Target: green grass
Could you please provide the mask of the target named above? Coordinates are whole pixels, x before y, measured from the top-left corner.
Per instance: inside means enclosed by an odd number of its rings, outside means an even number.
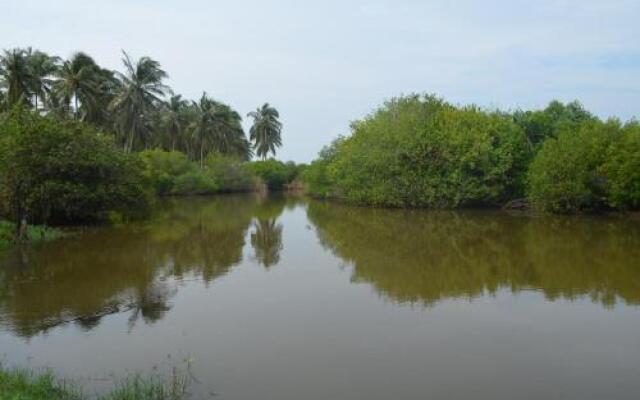
[[[29,225],[26,234],[28,242],[38,242],[54,240],[63,236],[63,232],[60,230],[55,228],[38,225]],[[0,220],[0,249],[7,247],[14,243],[15,228],[15,224],[6,221]]]
[[[26,369],[0,369],[0,399],[5,400],[179,400],[186,399],[189,381],[186,375],[175,370],[170,378],[154,377],[145,378],[140,375],[133,375],[117,384],[113,390],[106,394],[100,395],[86,395],[79,386],[56,378],[50,371],[39,373]]]

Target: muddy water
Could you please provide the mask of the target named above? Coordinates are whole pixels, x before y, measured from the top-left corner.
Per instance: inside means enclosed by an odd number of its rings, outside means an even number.
[[[54,368],[57,373],[97,390],[107,382],[129,372],[163,370],[176,366],[187,367],[194,380],[191,390],[196,396],[226,399],[514,399],[565,398],[574,399],[637,399],[640,384],[640,222],[611,217],[525,217],[494,211],[433,212],[358,208],[291,197],[222,196],[168,201],[160,205],[153,220],[122,226],[90,229],[53,243],[0,253],[0,360],[3,364]]]

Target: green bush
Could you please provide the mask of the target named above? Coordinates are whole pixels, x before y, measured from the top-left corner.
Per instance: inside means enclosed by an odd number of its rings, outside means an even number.
[[[184,153],[173,151],[165,151],[158,149],[140,151],[139,156],[144,165],[144,174],[145,178],[158,195],[166,195],[176,193],[175,185],[176,179],[180,176],[194,172],[198,168],[195,163],[191,162]]]
[[[202,195],[213,194],[218,191],[218,187],[213,179],[204,171],[196,168],[195,170],[189,171],[181,175],[177,176],[173,182],[171,194],[178,195]]]
[[[513,118],[517,125],[522,128],[533,148],[537,150],[544,141],[548,138],[556,136],[559,131],[564,130],[576,129],[585,122],[591,121],[595,121],[596,117],[584,109],[582,105],[576,101],[565,104],[558,101],[552,101],[545,109],[533,111],[517,111],[513,114]]]
[[[309,194],[319,197],[330,197],[335,186],[335,183],[332,179],[333,174],[330,173],[330,168],[337,152],[340,142],[345,139],[340,136],[329,145],[324,147],[320,152],[318,158],[305,168],[300,177],[305,184],[306,189]]]
[[[557,137],[546,140],[531,165],[528,174],[528,188],[529,196],[536,205],[543,210],[558,213],[573,213],[598,210],[606,206],[607,202],[606,184],[607,180],[602,168],[606,160],[608,150],[620,132],[620,124],[616,121],[603,122],[589,121],[575,129],[567,129],[559,133]]]
[[[249,168],[253,174],[259,178],[272,190],[281,190],[285,184],[290,183],[298,177],[300,167],[292,162],[283,163],[283,162],[273,159],[267,159],[269,160],[255,161],[250,163]]]
[[[495,112],[486,112],[475,107],[456,107],[432,96],[412,96],[393,99],[368,117],[353,124],[351,137],[338,141],[307,169],[304,176],[311,191],[323,193],[357,203],[402,207],[431,207],[446,208],[462,206],[499,204],[508,199],[522,194],[524,189],[523,180],[529,155],[529,146],[522,131],[509,116]]]
[[[217,154],[211,154],[206,158],[205,165],[207,173],[217,184],[219,192],[229,193],[234,192],[244,192],[253,190],[255,183],[254,177],[247,166],[247,163],[234,156],[228,156]]]
[[[611,207],[623,209],[640,209],[640,124],[635,122],[627,124],[624,128],[621,135],[610,147],[607,153],[606,160],[602,169],[607,178],[607,183],[609,204]]]
[[[141,162],[136,156],[124,153],[114,145],[112,138],[101,134],[89,126],[75,121],[61,121],[18,109],[0,118],[0,207],[4,215],[15,222],[25,217],[32,223],[48,222],[55,223],[73,223],[105,220],[111,212],[117,212],[128,218],[147,212],[149,199],[145,191]]]

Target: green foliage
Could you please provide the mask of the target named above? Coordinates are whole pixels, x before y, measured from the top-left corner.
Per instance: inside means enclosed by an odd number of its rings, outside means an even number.
[[[124,51],[122,60],[124,68],[123,72],[103,68],[89,55],[83,52],[74,53],[67,61],[37,50],[16,48],[3,51],[0,55],[0,113],[18,104],[63,119],[74,119],[88,123],[114,136],[116,143],[127,152],[159,147],[165,150],[178,150],[183,152],[192,160],[200,161],[201,167],[207,155],[216,152],[239,157],[247,161],[252,155],[252,147],[242,127],[240,114],[231,107],[204,94],[198,102],[189,101],[176,94],[164,83],[168,75],[157,60],[145,56],[133,61]],[[280,144],[279,130],[281,126],[277,119],[277,111],[271,107],[262,107],[266,112],[259,125],[260,150],[274,151]]]
[[[247,163],[236,157],[215,153],[210,155],[205,159],[203,168],[200,168],[199,163],[189,160],[185,154],[176,151],[169,152],[158,149],[144,151],[139,154],[145,166],[144,175],[149,183],[159,195],[204,195],[224,192],[225,193],[251,191],[254,187],[254,176],[248,168]]]
[[[16,109],[0,119],[0,176],[2,180],[0,190],[0,203],[3,213],[16,222],[26,217],[30,223],[36,222],[71,223],[105,220],[110,212],[116,211],[127,217],[137,216],[146,211],[149,200],[144,189],[141,163],[137,157],[123,153],[114,144],[112,138],[103,135],[87,125],[73,121],[59,121],[50,117],[43,117],[21,109]]]
[[[524,131],[531,145],[536,149],[548,138],[553,137],[561,130],[576,129],[584,122],[597,120],[594,116],[583,108],[579,102],[575,101],[570,103],[564,104],[558,101],[552,101],[544,110],[528,111],[516,111],[513,115],[514,120]]]
[[[38,373],[31,370],[23,369],[10,370],[0,369],[0,399],[27,400],[85,400],[89,399],[102,400],[178,400],[185,399],[188,395],[187,391],[190,381],[186,375],[175,370],[170,378],[163,378],[158,376],[144,377],[137,375],[131,376],[121,382],[110,392],[101,396],[86,396],[79,387],[58,379],[49,371]]]
[[[250,163],[248,168],[272,190],[281,190],[285,184],[290,183],[299,176],[299,166],[292,162],[283,163],[283,162],[273,159],[267,159],[269,160],[255,161]]]
[[[558,213],[572,213],[597,210],[602,208],[607,204],[606,179],[602,167],[605,163],[609,146],[613,143],[620,131],[620,125],[618,121],[598,122],[585,122],[575,130],[570,127],[565,128],[556,138],[551,138],[545,141],[531,165],[528,173],[529,195],[532,201],[543,210]]]
[[[623,130],[619,138],[612,144],[608,150],[605,163],[602,170],[607,178],[609,205],[616,208],[625,209],[640,209],[640,124],[634,122],[626,125]]]
[[[267,103],[255,110],[247,115],[253,119],[253,123],[250,129],[250,138],[258,156],[265,160],[269,153],[275,156],[276,149],[282,145],[281,136],[282,124],[279,120],[279,112]]]
[[[351,137],[337,141],[304,173],[311,192],[326,194],[357,203],[401,207],[430,207],[445,208],[472,205],[497,204],[522,192],[522,181],[529,152],[526,139],[520,128],[506,115],[482,111],[475,107],[456,107],[432,96],[412,96],[393,99],[364,120],[353,123]]]
[[[218,187],[215,181],[204,171],[200,169],[194,169],[184,174],[177,176],[175,179],[171,194],[180,195],[204,195],[213,194],[218,191]]]
[[[180,152],[173,151],[169,152],[158,149],[140,151],[139,156],[143,163],[144,167],[144,177],[155,191],[159,195],[184,194],[176,189],[176,181],[181,180],[183,189],[185,183],[191,179],[186,178],[179,178],[186,175],[190,175],[192,180],[198,169],[196,165],[188,159],[186,155]]]
[[[317,159],[312,162],[309,166],[305,168],[300,177],[305,184],[307,190],[311,195],[321,197],[330,197],[335,185],[332,174],[330,174],[330,168],[336,156],[338,148],[345,137],[339,137],[333,141],[330,145],[326,146],[320,151]]]
[[[18,370],[6,371],[0,369],[0,398],[5,399],[28,400],[80,400],[83,398],[78,391],[62,382],[58,382],[53,375],[49,372],[38,374],[28,370]]]
[[[253,190],[255,186],[255,178],[248,166],[248,164],[237,157],[224,155],[215,153],[208,156],[205,161],[206,174],[217,183],[219,192],[229,193],[234,192],[245,192]]]

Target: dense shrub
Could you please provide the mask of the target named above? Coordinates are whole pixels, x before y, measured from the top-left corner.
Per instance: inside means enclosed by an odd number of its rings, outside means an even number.
[[[158,149],[141,151],[139,155],[144,164],[144,175],[147,181],[154,189],[158,195],[195,195],[212,194],[218,192],[218,183],[205,170],[201,169],[197,163],[190,161],[184,153],[173,151],[166,151]]]
[[[170,194],[174,192],[175,182],[176,178],[193,171],[196,167],[194,163],[190,161],[184,153],[173,151],[169,152],[158,149],[140,151],[139,156],[144,165],[144,176],[157,194],[162,195]]]
[[[253,174],[259,178],[272,190],[281,190],[285,184],[290,183],[298,177],[301,167],[292,162],[283,163],[283,162],[273,159],[267,159],[269,160],[255,161],[250,163],[249,168]]]
[[[87,125],[73,121],[61,121],[16,109],[0,119],[0,206],[4,214],[14,221],[27,217],[30,222],[70,223],[105,220],[110,214],[117,213],[125,217],[135,216],[147,211],[149,197],[145,194],[141,163],[136,156],[126,154],[114,145],[111,137],[104,136]]]
[[[603,170],[609,148],[619,135],[620,125],[617,121],[610,121],[606,123],[595,121],[590,121],[579,126],[577,130],[568,128],[559,133],[557,137],[546,140],[531,165],[528,175],[529,189],[529,196],[541,209],[557,213],[572,213],[597,210],[607,206],[607,178]]]
[[[524,111],[518,110],[513,114],[513,118],[517,125],[521,127],[534,149],[537,150],[544,141],[548,138],[556,136],[559,131],[576,129],[585,122],[591,121],[595,121],[597,118],[587,111],[580,103],[576,101],[565,104],[558,101],[552,101],[544,110]]]
[[[523,178],[529,153],[529,146],[522,131],[509,116],[495,112],[486,112],[474,107],[456,107],[434,97],[413,95],[392,100],[368,117],[353,124],[351,137],[336,142],[303,174],[311,191],[324,193],[358,203],[389,206],[436,207],[453,207],[471,205],[496,204],[523,193]]]
[[[623,130],[620,136],[610,147],[607,153],[606,159],[602,172],[606,175],[608,192],[609,206],[622,209],[640,209],[640,124],[634,122],[626,125]]]
[[[312,162],[309,166],[305,168],[300,177],[304,183],[306,189],[309,194],[320,197],[330,197],[335,187],[335,181],[332,179],[334,175],[331,171],[331,166],[336,156],[338,147],[344,139],[342,136],[333,141],[330,145],[326,146],[321,150],[317,159]]]
[[[255,186],[255,179],[252,173],[249,169],[247,163],[237,157],[217,154],[212,154],[207,157],[205,163],[207,174],[216,182],[219,192],[229,193],[234,192],[244,192],[253,190]]]

